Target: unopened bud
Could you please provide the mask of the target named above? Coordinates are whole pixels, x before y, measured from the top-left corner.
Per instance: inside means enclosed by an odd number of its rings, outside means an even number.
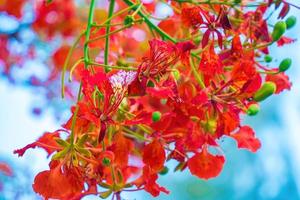
[[[164,175],[168,173],[169,169],[168,167],[164,166],[164,167],[159,173],[160,175]]]
[[[267,55],[264,57],[264,61],[268,63],[270,63],[273,59],[270,55]]]
[[[247,112],[247,113],[249,116],[253,116],[256,115],[259,111],[260,109],[258,104],[252,104],[248,107]]]
[[[289,29],[290,29],[295,26],[296,22],[297,22],[297,18],[295,16],[291,16],[287,18],[285,22],[286,24],[286,28]]]
[[[273,41],[278,41],[285,32],[286,30],[286,23],[283,21],[278,21],[275,25],[272,33],[272,37]]]
[[[265,100],[267,98],[272,95],[276,91],[276,87],[275,83],[271,82],[265,82],[259,90],[254,94],[253,99],[258,102]]]
[[[161,118],[161,113],[158,111],[156,111],[152,113],[152,121],[155,122],[159,121]]]
[[[102,160],[102,164],[105,166],[109,166],[111,162],[109,158],[104,157]]]
[[[289,69],[292,63],[292,60],[289,58],[285,58],[287,59],[282,60],[279,66],[279,71],[282,72],[283,72]]]

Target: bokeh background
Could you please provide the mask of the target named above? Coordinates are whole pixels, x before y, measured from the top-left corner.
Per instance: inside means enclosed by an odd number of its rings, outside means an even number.
[[[273,63],[279,63],[282,59],[289,57],[293,59],[292,68],[287,72],[293,84],[291,91],[286,91],[270,98],[262,103],[260,113],[254,117],[244,117],[244,123],[253,126],[262,143],[262,148],[254,154],[244,150],[238,150],[234,141],[226,137],[222,142],[222,147],[227,159],[224,169],[220,176],[208,181],[204,181],[192,176],[188,172],[178,173],[173,173],[174,163],[169,163],[170,171],[167,176],[160,176],[159,182],[171,191],[170,195],[160,195],[156,200],[251,200],[255,199],[268,200],[300,200],[300,40],[281,48],[271,48],[270,52],[274,59]],[[12,153],[14,149],[22,147],[34,141],[45,131],[53,131],[60,127],[61,122],[70,115],[68,110],[70,103],[58,98],[50,102],[45,102],[43,90],[32,87],[25,82],[21,84],[15,84],[5,76],[0,76],[0,160],[9,163],[13,169],[13,177],[8,177],[0,174],[3,189],[0,193],[0,200],[27,199],[41,199],[32,190],[31,185],[35,174],[48,168],[46,154],[43,150],[30,150],[21,159]],[[26,25],[34,19],[29,10],[23,17],[20,22],[0,11],[0,34],[10,34],[21,28],[21,41],[11,41],[12,47],[18,55],[26,50],[28,43],[36,41],[36,34]],[[41,47],[39,59],[26,61],[26,67],[15,69],[14,73],[15,79],[21,81],[31,74],[36,74],[40,76],[47,76],[47,68],[43,63],[52,47],[46,44],[39,44]],[[153,199],[150,195],[140,192],[128,194],[124,193],[123,198],[127,200],[140,199]],[[295,38],[300,38],[300,23],[285,35]],[[48,106],[52,107],[38,116],[32,113],[32,107]],[[161,5],[156,15],[161,16],[168,15],[168,8]],[[300,21],[300,11],[292,8],[289,15],[295,15]],[[88,197],[84,199],[98,199],[94,197]]]

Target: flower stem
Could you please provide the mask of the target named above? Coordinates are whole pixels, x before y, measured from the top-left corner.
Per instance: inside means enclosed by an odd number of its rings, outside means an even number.
[[[68,53],[65,61],[63,67],[61,79],[61,95],[63,99],[65,95],[65,87],[63,86],[65,86],[64,82],[65,84],[65,73],[69,63],[69,61],[76,47],[79,43],[82,36],[85,35],[85,32],[82,32],[76,39]]]
[[[89,60],[88,45],[87,41],[89,40],[91,29],[91,27],[93,23],[93,19],[95,7],[95,0],[91,0],[89,12],[89,14],[87,28],[85,32],[85,36],[84,53],[84,60],[85,68],[87,69],[89,64]],[[79,109],[78,102],[79,102],[81,98],[82,82],[81,80],[80,83],[80,84],[77,97],[77,102],[76,107],[74,113],[72,117],[71,131],[70,138],[70,145],[73,146],[74,144],[74,131],[76,123],[76,120]]]
[[[109,48],[110,34],[109,35],[110,31],[110,26],[111,20],[109,20],[107,21],[106,34],[105,41],[104,58],[104,64],[107,65],[108,65]],[[108,14],[108,18],[110,18],[114,15],[113,14],[115,4],[115,0],[110,0],[110,2]],[[109,70],[109,68],[106,67],[105,70],[107,73]]]
[[[95,6],[95,0],[91,0],[89,12],[87,28],[86,30],[85,37],[84,52],[84,56],[85,68],[89,67],[88,66],[89,58],[88,45],[87,41],[89,41],[91,29],[93,23],[93,19]]]

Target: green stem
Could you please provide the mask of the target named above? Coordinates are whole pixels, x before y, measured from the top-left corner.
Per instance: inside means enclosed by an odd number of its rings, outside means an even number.
[[[93,62],[91,61],[87,64],[92,65],[104,67],[107,69],[116,69],[129,70],[136,71],[139,69],[137,68],[130,67],[114,66],[109,65]]]
[[[107,21],[106,34],[105,41],[104,58],[104,64],[107,65],[108,65],[109,48],[110,34],[109,36],[110,30],[110,26],[111,20],[109,20]],[[114,8],[115,4],[115,0],[110,0],[110,2],[108,14],[108,18],[111,18],[113,15]],[[105,68],[105,71],[107,72],[110,70],[107,68]]]
[[[85,41],[88,41],[90,36],[91,28],[91,27],[93,23],[93,18],[95,6],[95,0],[91,0],[89,12],[88,22],[87,27],[85,34],[84,54],[84,58],[85,68],[88,68],[89,62],[88,43]],[[82,82],[81,80],[77,97],[77,103],[72,119],[71,130],[70,139],[70,143],[72,147],[74,144],[74,131],[76,123],[77,116],[79,109],[78,102],[79,102],[81,98]]]
[[[84,56],[85,68],[89,67],[88,66],[89,58],[88,45],[87,41],[89,41],[91,29],[93,23],[93,19],[95,7],[95,0],[91,0],[89,12],[88,21],[85,37],[84,52]]]
[[[145,22],[149,27],[153,29],[158,33],[160,34],[162,38],[166,39],[174,43],[178,42],[177,41],[177,40],[169,35],[157,26],[152,22],[150,20],[146,14],[145,14],[140,10],[138,10],[138,7],[132,7],[132,10],[137,11],[137,13],[140,17],[144,18]],[[131,7],[131,6],[136,5],[130,0],[124,0],[124,1],[127,5]]]
[[[123,30],[129,27],[127,26],[125,26],[121,28],[113,31],[111,32],[109,32],[104,35],[98,36],[100,37],[96,37],[92,39],[91,39],[88,41],[86,42],[89,43],[105,38],[109,38],[110,35],[114,34]]]
[[[146,14],[145,14],[140,10],[137,11],[137,8],[138,7],[134,7],[131,9],[138,12],[138,15],[143,18],[145,22],[149,27],[149,28],[154,30],[164,39],[166,39],[174,43],[175,43],[179,42],[174,38],[169,35],[157,26],[150,20]],[[124,1],[128,6],[132,6],[135,4],[130,0],[124,0]],[[192,52],[191,51],[191,55],[199,60],[200,58],[199,56]],[[201,81],[203,82],[202,79]],[[200,78],[201,80],[201,77]]]
[[[205,85],[202,79],[202,78],[199,73],[198,73],[193,61],[191,57],[190,61],[190,65],[195,78],[202,89],[206,88],[205,87]]]
[[[65,61],[63,67],[61,81],[62,86],[61,87],[61,95],[63,99],[65,95],[65,86],[64,88],[65,82],[65,73],[70,60],[71,56],[73,53],[76,47],[79,44],[81,37],[86,33],[84,32],[80,34],[75,41],[72,46],[68,53]]]

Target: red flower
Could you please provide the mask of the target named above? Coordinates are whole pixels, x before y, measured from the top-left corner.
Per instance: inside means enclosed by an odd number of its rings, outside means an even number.
[[[231,138],[232,137],[236,140],[238,144],[238,148],[245,148],[252,152],[256,152],[261,146],[261,145],[260,141],[256,138],[255,139],[255,134],[251,127],[247,126],[244,126],[240,128],[237,133],[231,134]]]
[[[193,27],[195,29],[200,28],[200,26],[203,22],[203,19],[201,14],[202,10],[200,7],[192,7],[188,8],[183,8],[181,14],[181,18],[183,22],[183,24],[189,27]]]
[[[276,89],[275,93],[277,94],[283,91],[284,90],[290,90],[292,85],[293,84],[289,81],[289,77],[285,74],[282,72],[283,73],[275,74],[274,75],[268,74],[266,77],[266,81],[270,81],[275,83],[276,85]]]
[[[157,197],[160,193],[161,192],[165,192],[163,193],[169,194],[169,191],[167,190],[163,187],[159,186],[156,182],[157,178],[158,180],[158,176],[157,174],[152,172],[150,168],[148,166],[144,166],[143,169],[143,174],[140,180],[137,181],[142,181],[143,185],[144,183],[145,191],[149,192],[152,196]],[[139,183],[137,183],[135,184],[139,185]]]
[[[225,160],[224,156],[210,154],[206,149],[203,149],[201,153],[196,153],[193,157],[189,159],[187,165],[192,174],[200,178],[207,179],[209,179],[215,177],[220,174],[221,171],[223,167]]]
[[[210,47],[202,52],[202,55],[201,60],[199,65],[199,69],[208,77],[213,77],[217,74],[219,74],[223,72],[223,67],[221,61],[219,57],[215,52],[214,47],[214,45],[210,45]]]
[[[50,164],[50,170],[43,171],[38,174],[35,178],[34,182],[32,186],[35,192],[41,195],[46,199],[50,198],[61,199],[68,199],[81,193],[83,189],[84,183],[79,171],[75,167],[69,168],[65,167],[62,171],[60,164],[52,161]]]
[[[29,148],[33,148],[38,147],[42,148],[47,151],[48,155],[48,156],[54,152],[61,149],[61,148],[57,143],[55,140],[55,138],[59,138],[59,130],[52,133],[48,132],[44,133],[44,135],[40,137],[37,141],[30,144],[21,149],[16,150],[15,149],[14,154],[18,154],[18,156],[23,156],[23,155]]]
[[[146,145],[143,151],[143,162],[148,166],[155,172],[158,172],[163,168],[166,157],[165,152],[163,146],[158,140],[155,140],[150,143],[151,144]]]
[[[12,176],[13,174],[11,167],[7,164],[3,162],[0,162],[0,172],[4,173],[6,176]]]
[[[277,45],[280,47],[285,45],[288,44],[294,43],[296,40],[297,39],[293,39],[285,36],[283,36],[277,41]]]

